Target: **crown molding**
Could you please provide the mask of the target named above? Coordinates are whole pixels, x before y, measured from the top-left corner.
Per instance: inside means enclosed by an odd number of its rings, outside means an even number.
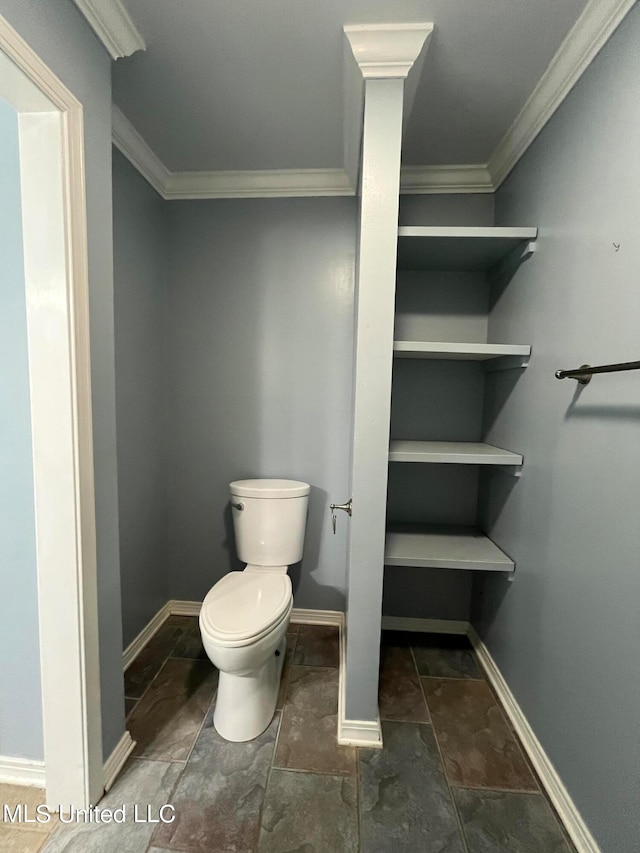
[[[165,187],[171,174],[127,118],[116,105],[112,105],[112,142],[118,149],[161,196],[165,197]]]
[[[145,50],[146,46],[143,37],[137,29],[125,7],[122,0],[74,0],[75,4],[84,16],[112,58],[116,59],[130,55],[139,50]]]
[[[414,24],[387,24],[345,25],[343,29],[357,63],[364,79],[387,78],[405,78],[433,32],[434,27],[433,23],[416,23]]]
[[[404,166],[401,171],[400,193],[405,194],[488,193],[495,192],[564,100],[575,84],[634,4],[635,0],[590,0],[564,41],[518,116],[501,141],[487,164],[474,164],[426,166]],[[344,169],[170,172],[118,108],[113,105],[113,143],[161,196],[166,200],[286,197],[351,196],[355,194],[354,184]],[[378,26],[344,28],[355,57],[357,38],[365,45],[365,34],[387,32],[418,31],[424,43],[430,32],[425,33],[426,24],[400,27]],[[382,68],[387,68],[387,76],[392,76],[388,63],[372,70],[372,77],[383,76]],[[373,61],[363,48],[361,68]],[[421,49],[414,38],[413,50],[418,55]],[[75,0],[80,5],[90,0]]]
[[[296,197],[334,197],[355,195],[354,189],[345,171],[340,169],[278,170],[187,172],[170,172],[115,104],[112,108],[112,125],[113,143],[164,200]],[[401,171],[401,194],[487,193],[493,191],[487,167],[480,164],[474,165],[419,167],[403,167]]]
[[[318,196],[354,196],[354,191],[344,169],[308,169],[306,170],[262,170],[240,171],[184,172],[170,173],[164,184],[162,196],[166,199],[214,199],[237,198],[299,197]]]
[[[519,114],[496,148],[488,163],[488,168],[495,190],[499,187],[510,172],[547,123],[634,4],[636,0],[590,0],[566,37]]]
[[[491,193],[495,189],[486,164],[471,165],[433,166],[403,166],[401,170],[400,183],[400,194]]]
[[[179,172],[170,172],[118,107],[112,104],[112,142],[164,200],[288,197],[330,196],[351,196],[355,193],[343,169],[272,170]]]

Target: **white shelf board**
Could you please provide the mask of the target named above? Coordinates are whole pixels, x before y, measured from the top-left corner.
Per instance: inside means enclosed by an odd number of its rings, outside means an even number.
[[[518,356],[525,357],[530,355],[531,349],[529,345],[447,342],[399,341],[394,341],[394,355],[399,358],[416,358],[450,360],[469,360],[482,361],[505,356]]]
[[[391,440],[389,451],[389,462],[398,462],[472,464],[511,465],[518,466],[522,464],[523,459],[522,455],[483,443],[467,442]]]
[[[475,527],[422,525],[404,525],[391,527],[386,533],[385,566],[402,566],[487,571],[513,572],[515,568],[513,561],[506,555],[487,537]]]
[[[411,226],[401,226],[398,230],[398,268],[412,270],[444,270],[477,271],[489,269],[519,246],[535,240],[537,236],[537,228]]]

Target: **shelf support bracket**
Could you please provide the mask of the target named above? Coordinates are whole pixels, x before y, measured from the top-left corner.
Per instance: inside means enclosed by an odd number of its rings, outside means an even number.
[[[515,478],[520,479],[522,475],[524,464],[518,465],[497,465],[491,466],[493,470],[497,471],[501,473]]]
[[[509,280],[515,273],[522,263],[531,258],[538,250],[538,244],[537,240],[532,240],[517,247],[496,263],[487,272],[487,282],[491,285]]]
[[[482,368],[484,373],[490,373],[513,369],[523,369],[527,367],[531,356],[514,356],[508,355],[492,359],[489,359],[482,363]]]

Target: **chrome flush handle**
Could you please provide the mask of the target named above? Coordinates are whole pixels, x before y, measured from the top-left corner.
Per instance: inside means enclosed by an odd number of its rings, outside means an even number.
[[[336,515],[335,510],[341,510],[347,513],[351,518],[352,514],[352,498],[347,503],[340,505],[333,503],[330,504],[330,511],[331,515],[332,525],[333,534],[335,535],[336,531],[336,525],[337,519]]]
[[[233,508],[239,511],[243,511],[245,507],[243,503],[239,502],[240,503],[235,503],[231,502],[233,503],[231,504]]]

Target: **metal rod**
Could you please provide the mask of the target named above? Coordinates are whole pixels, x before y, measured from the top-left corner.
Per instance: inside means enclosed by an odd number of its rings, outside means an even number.
[[[593,374],[626,371],[640,369],[640,361],[629,362],[592,367],[586,364],[577,369],[571,370],[558,370],[554,373],[557,379],[572,378],[576,379],[581,384],[588,384]]]

